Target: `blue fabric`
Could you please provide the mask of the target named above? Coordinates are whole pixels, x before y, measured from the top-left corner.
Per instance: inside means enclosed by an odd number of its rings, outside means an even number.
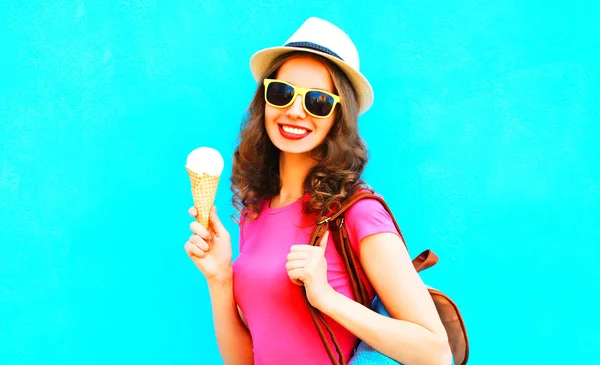
[[[401,364],[396,361],[380,353],[364,342],[362,340],[358,346],[353,357],[347,365],[396,365]],[[378,297],[375,297],[372,306],[373,311],[388,317],[390,316]]]
[[[283,45],[286,47],[291,47],[306,48],[320,51],[321,52],[328,54],[337,58],[343,61],[343,59],[337,54],[330,49],[326,47],[310,42],[293,42]]]
[[[380,353],[364,342],[361,341],[348,365],[397,365],[401,364],[387,356]],[[378,297],[375,298],[372,304],[372,309],[379,314],[389,317],[389,314]],[[449,365],[454,365],[454,361]]]

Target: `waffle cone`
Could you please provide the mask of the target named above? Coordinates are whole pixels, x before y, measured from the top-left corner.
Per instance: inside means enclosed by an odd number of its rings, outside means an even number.
[[[213,176],[205,174],[198,174],[191,170],[187,169],[190,179],[194,204],[195,207],[198,213],[196,218],[198,222],[208,229],[209,215],[211,209],[214,203],[214,201],[220,176]]]

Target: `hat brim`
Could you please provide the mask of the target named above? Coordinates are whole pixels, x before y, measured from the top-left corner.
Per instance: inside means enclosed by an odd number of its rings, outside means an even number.
[[[259,82],[265,77],[264,73],[274,59],[284,54],[297,51],[315,54],[325,58],[331,61],[339,67],[348,77],[356,92],[360,115],[367,111],[373,105],[374,95],[372,87],[366,78],[359,72],[338,58],[316,50],[293,47],[278,46],[264,49],[253,54],[250,60],[250,69],[255,80]]]

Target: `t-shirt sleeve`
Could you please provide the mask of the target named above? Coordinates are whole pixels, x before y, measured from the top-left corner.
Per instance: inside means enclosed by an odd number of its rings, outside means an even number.
[[[345,222],[349,238],[352,246],[359,259],[360,253],[359,244],[362,239],[370,235],[381,233],[393,233],[401,237],[394,224],[393,219],[381,203],[375,199],[366,198],[359,201],[349,208],[345,215]]]

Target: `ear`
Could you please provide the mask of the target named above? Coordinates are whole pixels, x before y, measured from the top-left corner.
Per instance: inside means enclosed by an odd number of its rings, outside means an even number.
[[[329,236],[329,231],[328,229],[320,240],[319,242],[319,246],[325,251],[326,249]]]

